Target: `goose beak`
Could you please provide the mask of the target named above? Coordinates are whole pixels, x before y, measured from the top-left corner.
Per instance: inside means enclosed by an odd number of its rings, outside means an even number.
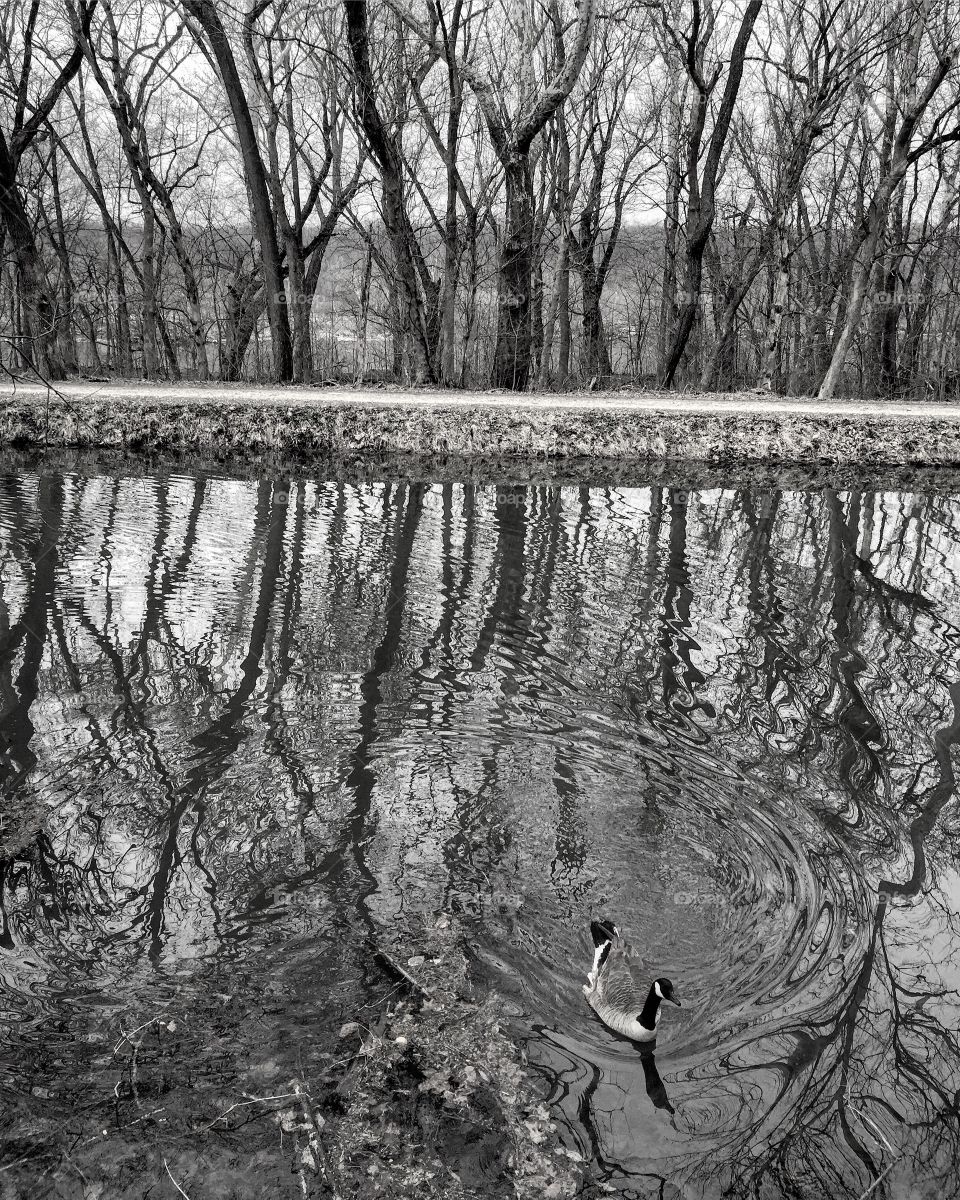
[[[673,996],[670,996],[669,999],[671,1003],[678,1007],[681,1007],[681,1002]]]

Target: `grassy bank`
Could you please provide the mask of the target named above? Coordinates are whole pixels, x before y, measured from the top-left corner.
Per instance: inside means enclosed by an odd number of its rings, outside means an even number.
[[[0,444],[10,447],[93,448],[153,454],[195,454],[225,458],[273,457],[302,460],[327,456],[371,458],[412,455],[557,463],[585,459],[620,463],[690,461],[708,464],[794,464],[810,468],[960,466],[960,405],[799,400],[754,396],[685,396],[650,394],[531,396],[405,392],[381,393],[246,387],[98,385],[74,383],[53,391],[33,386],[7,387],[0,398]]]

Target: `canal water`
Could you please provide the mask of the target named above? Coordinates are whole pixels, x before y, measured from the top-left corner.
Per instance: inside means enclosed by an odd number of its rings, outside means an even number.
[[[0,1196],[129,1196],[174,1194],[160,1163],[210,1196],[296,1194],[269,1115],[251,1103],[248,1120],[211,1134],[216,1114],[336,1063],[342,1023],[373,1018],[395,984],[369,956],[371,936],[412,936],[443,912],[456,919],[478,991],[496,991],[568,1145],[613,1193],[627,1197],[860,1197],[953,1195],[960,1170],[960,820],[954,779],[960,730],[960,495],[887,491],[555,487],[329,480],[299,473],[239,479],[220,472],[131,474],[32,467],[0,478]],[[605,1030],[583,1000],[592,917],[613,918],[656,974],[670,975],[683,1006],[665,1011],[654,1058]]]

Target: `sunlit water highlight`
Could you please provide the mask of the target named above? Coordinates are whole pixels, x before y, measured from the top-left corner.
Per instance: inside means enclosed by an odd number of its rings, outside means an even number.
[[[0,480],[0,680],[4,771],[0,1026],[8,1165],[24,1195],[83,1194],[50,1147],[66,1124],[80,1164],[107,1120],[119,1131],[108,1148],[117,1194],[139,1195],[144,1162],[196,1153],[182,1137],[244,1094],[267,1090],[337,1054],[336,1029],[391,988],[364,953],[367,936],[452,912],[461,919],[479,986],[496,988],[546,1085],[566,1142],[593,1162],[596,1175],[623,1196],[857,1196],[882,1176],[872,1195],[950,1195],[960,1171],[960,892],[952,753],[960,737],[960,499],[895,493],[513,487],[64,474],[50,470]],[[654,1065],[597,1023],[580,992],[591,953],[587,922],[609,914],[685,1001],[664,1015]],[[253,1196],[280,1185],[256,1150],[273,1136],[252,1118],[248,1127],[205,1148],[206,1179]],[[152,1116],[117,1073],[116,1040],[166,1010],[178,1014],[154,1054]]]

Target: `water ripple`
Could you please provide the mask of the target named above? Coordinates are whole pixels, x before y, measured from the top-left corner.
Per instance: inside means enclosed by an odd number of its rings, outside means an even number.
[[[84,1111],[81,1094],[112,1094],[115,1041],[176,1006],[192,1020],[192,1053],[217,1086],[237,1091],[248,1069],[288,1071],[335,1047],[338,1024],[384,996],[363,949],[365,935],[447,911],[462,918],[478,987],[494,987],[547,1088],[564,1135],[614,1190],[639,1195],[657,1177],[676,1195],[858,1196],[887,1168],[892,1185],[938,1187],[960,1169],[960,1149],[949,1099],[960,1085],[958,929],[952,751],[958,739],[960,502],[954,497],[867,493],[487,488],[162,474],[132,478],[39,471],[0,480],[0,761],[5,785],[0,810],[0,1075],[25,1112],[40,1095],[60,1096],[59,1119]],[[665,1015],[655,1055],[643,1055],[597,1022],[580,991],[590,959],[588,920],[612,915],[643,951],[650,971],[673,977],[685,1006]]]

